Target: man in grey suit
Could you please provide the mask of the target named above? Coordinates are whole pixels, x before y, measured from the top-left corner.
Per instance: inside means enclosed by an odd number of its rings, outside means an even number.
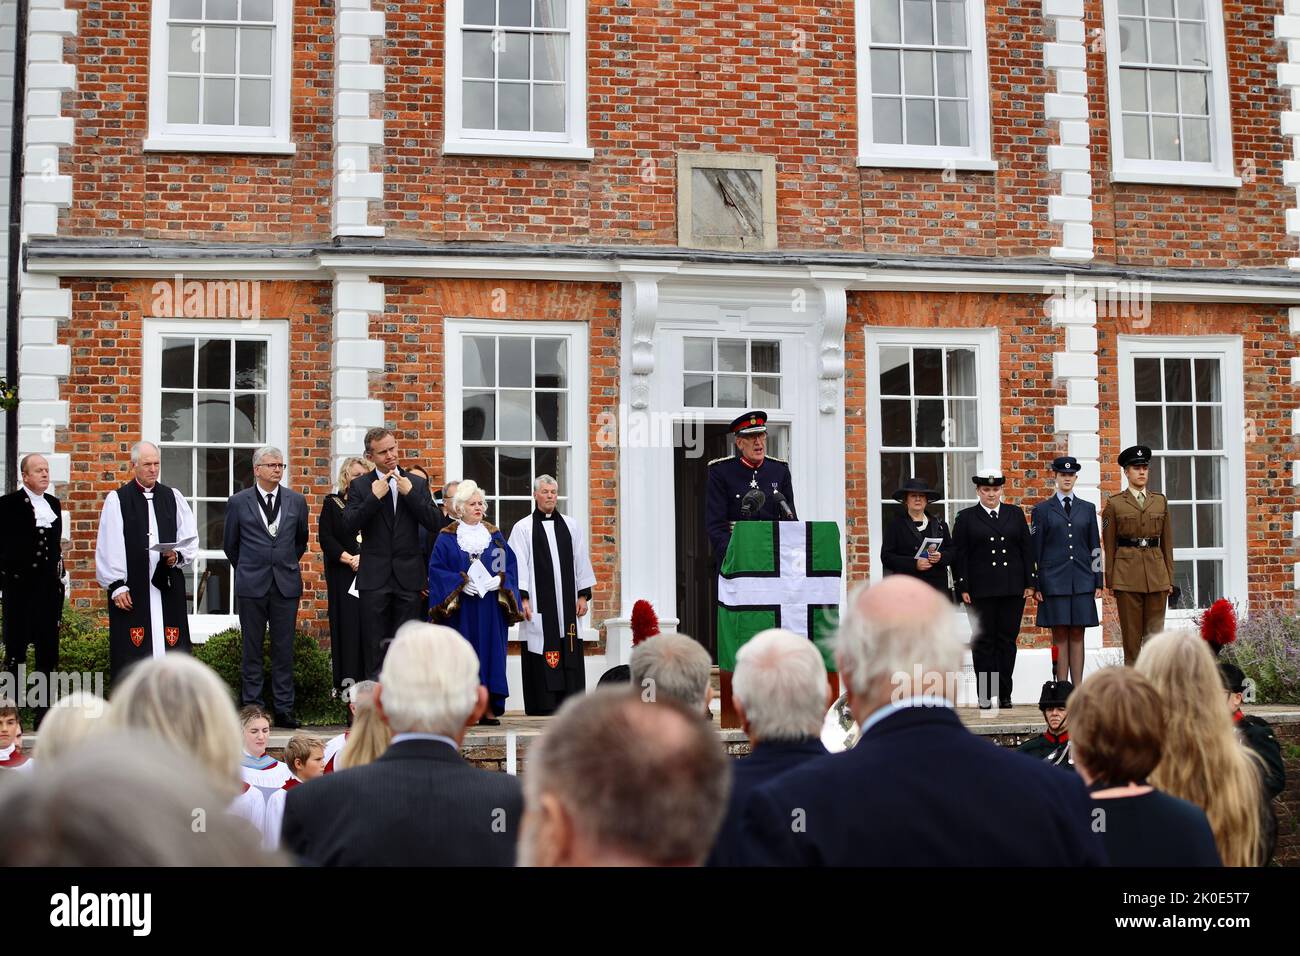
[[[234,571],[242,638],[242,703],[264,705],[263,694],[263,643],[269,624],[270,634],[274,725],[294,730],[300,726],[294,717],[293,646],[296,618],[303,587],[299,563],[308,545],[308,512],[304,495],[280,485],[285,466],[283,454],[273,446],[260,447],[253,455],[254,485],[231,496],[227,506],[223,547]]]

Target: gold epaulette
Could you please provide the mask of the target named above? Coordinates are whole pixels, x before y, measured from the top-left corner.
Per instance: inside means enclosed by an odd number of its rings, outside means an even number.
[[[708,466],[711,466],[725,462],[736,457],[733,455],[727,455],[715,459],[708,462]]]

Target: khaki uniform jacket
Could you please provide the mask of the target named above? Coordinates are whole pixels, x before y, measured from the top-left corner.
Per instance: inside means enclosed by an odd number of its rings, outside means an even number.
[[[1106,586],[1119,591],[1150,593],[1166,591],[1173,583],[1173,532],[1165,495],[1147,491],[1145,508],[1140,508],[1131,491],[1126,489],[1122,493],[1108,497],[1102,515]],[[1159,548],[1119,547],[1117,538],[1146,538],[1160,536]]]

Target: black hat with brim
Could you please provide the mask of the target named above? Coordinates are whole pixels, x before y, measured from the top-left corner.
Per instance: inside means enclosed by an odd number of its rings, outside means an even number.
[[[894,493],[893,498],[900,503],[905,502],[907,495],[915,493],[924,494],[931,501],[936,500],[941,497],[941,492],[930,488],[923,480],[914,477],[906,480]]]

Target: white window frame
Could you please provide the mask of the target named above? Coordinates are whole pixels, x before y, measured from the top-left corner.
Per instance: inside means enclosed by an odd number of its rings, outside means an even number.
[[[1120,44],[1118,0],[1104,0],[1105,40],[1107,67],[1107,101],[1110,121],[1112,182],[1236,188],[1243,184],[1234,170],[1228,72],[1223,20],[1223,9],[1220,0],[1203,0],[1206,13],[1206,45],[1210,60],[1209,91],[1211,161],[1207,163],[1148,159],[1127,159],[1124,152],[1122,98],[1120,82]]]
[[[588,329],[586,323],[557,321],[518,321],[463,318],[446,318],[444,334],[445,441],[444,470],[447,481],[475,477],[463,475],[462,430],[463,359],[462,336],[476,334],[557,337],[568,339],[569,373],[567,423],[571,455],[569,463],[568,487],[560,488],[561,495],[567,499],[564,512],[579,522],[590,536],[588,447],[590,424]],[[507,539],[512,528],[501,528]],[[508,445],[514,442],[497,440],[495,444]]]
[[[883,568],[878,556],[883,536],[883,521],[875,503],[883,497],[878,453],[883,444],[879,384],[881,347],[910,346],[925,348],[968,347],[976,351],[977,392],[980,439],[979,469],[1000,469],[1002,445],[1000,389],[1000,338],[998,329],[908,329],[867,327],[866,334],[867,447],[875,458],[868,462],[867,512],[869,541],[871,545],[870,574],[873,581],[883,578]]]
[[[217,127],[201,124],[172,124],[167,122],[168,72],[169,55],[168,34],[168,14],[171,0],[152,0],[149,83],[148,132],[143,147],[146,152],[213,152],[217,153],[294,154],[297,147],[291,140],[292,43],[293,39],[292,0],[274,0],[274,18],[275,40],[272,49],[271,125],[269,134],[261,127]]]
[[[449,155],[477,155],[586,160],[594,158],[594,151],[587,143],[587,51],[586,4],[580,0],[567,0],[566,18],[569,32],[568,87],[566,101],[567,133],[543,133],[513,130],[467,130],[463,128],[462,97],[462,56],[463,0],[449,0],[445,5],[444,143],[443,153]]]
[[[872,99],[870,57],[870,0],[858,0],[855,4],[855,25],[858,112],[858,152],[857,163],[858,167],[949,169],[967,171],[995,171],[999,167],[991,152],[990,108],[985,10],[984,0],[966,0],[967,30],[971,51],[969,134],[971,145],[967,147],[931,146],[900,144],[876,144],[873,139]]]
[[[288,322],[259,319],[247,320],[145,319],[142,334],[142,381],[143,387],[141,437],[150,442],[160,442],[162,343],[165,336],[208,336],[219,338],[267,341],[267,443],[284,450],[286,465],[281,482],[289,488],[295,463],[288,446],[289,370]],[[238,615],[188,614],[192,639],[200,641],[215,633],[239,625]],[[206,549],[198,552],[196,562],[212,557],[224,557],[224,552]],[[159,479],[166,485],[168,476],[164,473]]]
[[[1205,358],[1220,359],[1224,442],[1223,454],[1227,458],[1223,492],[1223,548],[1202,550],[1222,551],[1224,596],[1244,610],[1248,605],[1246,485],[1245,458],[1243,372],[1243,342],[1241,336],[1169,336],[1119,335],[1117,339],[1118,395],[1120,410],[1120,447],[1128,447],[1136,442],[1136,420],[1135,389],[1132,371],[1134,358]],[[1191,608],[1167,612],[1168,621],[1191,620],[1199,611]],[[1175,555],[1176,559],[1189,560],[1186,556]]]

